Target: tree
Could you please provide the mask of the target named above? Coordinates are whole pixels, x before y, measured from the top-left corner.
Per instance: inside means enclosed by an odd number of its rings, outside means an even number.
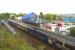
[[[52,14],[45,14],[44,17],[45,19],[50,20],[52,19],[51,16],[52,18]]]
[[[16,16],[20,17],[18,16],[23,16],[27,14],[24,13],[20,13]]]
[[[53,20],[57,20],[58,16],[57,15],[53,15]]]
[[[11,13],[1,13],[0,15],[0,19],[8,19],[10,17]]]
[[[51,20],[57,20],[58,16],[55,14],[51,14],[47,13],[49,14],[44,14],[44,19]]]

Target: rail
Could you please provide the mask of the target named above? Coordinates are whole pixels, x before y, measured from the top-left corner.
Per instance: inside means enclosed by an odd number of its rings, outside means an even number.
[[[0,21],[8,28],[8,30],[14,34],[16,34],[15,30],[4,20]]]

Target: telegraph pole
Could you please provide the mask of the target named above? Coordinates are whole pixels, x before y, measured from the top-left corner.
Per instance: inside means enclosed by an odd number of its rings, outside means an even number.
[[[43,13],[41,11],[39,17],[40,24],[40,28],[42,28],[41,19],[42,17],[43,19]]]

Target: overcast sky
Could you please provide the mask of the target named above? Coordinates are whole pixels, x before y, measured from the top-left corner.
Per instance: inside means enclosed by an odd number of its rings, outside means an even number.
[[[65,13],[63,14],[68,13],[75,13],[75,1],[73,0],[0,0],[0,13],[5,12],[16,12],[14,13],[24,12],[22,13],[27,12],[25,13],[33,12],[40,13],[38,12],[51,13],[57,14],[61,14]]]

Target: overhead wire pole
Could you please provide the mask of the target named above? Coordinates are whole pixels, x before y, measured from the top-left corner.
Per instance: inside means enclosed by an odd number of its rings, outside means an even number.
[[[41,11],[39,17],[40,24],[40,28],[42,28],[41,18],[43,17],[43,13]]]

